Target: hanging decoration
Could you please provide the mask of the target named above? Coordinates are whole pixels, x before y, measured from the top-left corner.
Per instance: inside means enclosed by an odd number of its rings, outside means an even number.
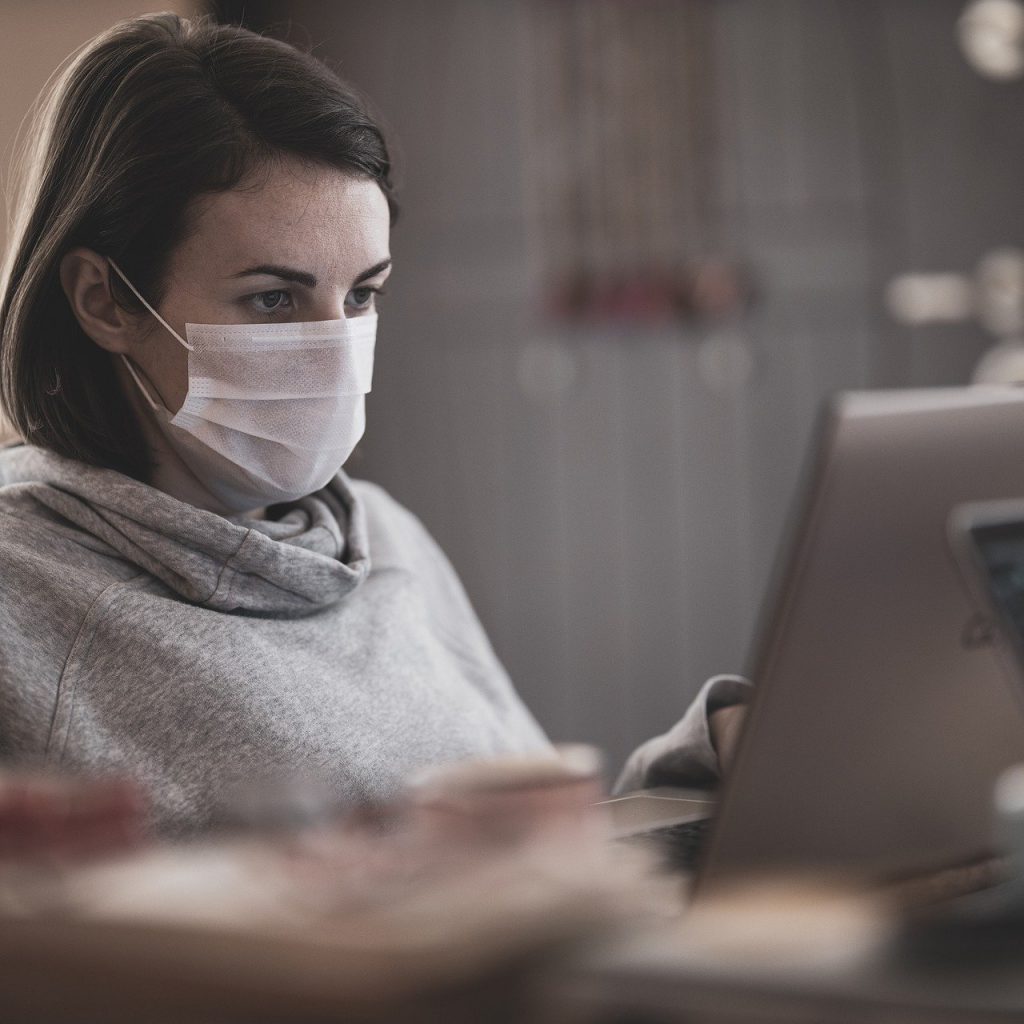
[[[721,255],[717,213],[723,207],[715,89],[714,0],[536,0],[526,5],[527,30],[524,34],[526,101],[526,180],[534,266],[550,319],[581,323],[659,323],[691,318],[707,321],[733,316],[747,301],[751,289],[741,266]]]

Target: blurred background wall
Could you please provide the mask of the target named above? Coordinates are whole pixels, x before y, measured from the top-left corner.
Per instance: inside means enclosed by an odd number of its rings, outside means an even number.
[[[964,0],[247,0],[212,4],[217,16],[312,47],[369,97],[394,139],[403,212],[392,241],[397,267],[384,304],[367,435],[348,469],[382,484],[420,516],[448,552],[512,678],[553,738],[594,740],[618,762],[637,742],[672,725],[705,676],[742,668],[820,401],[833,388],[965,384],[984,351],[1016,328],[980,324],[976,267],[987,255],[1024,242],[1020,181],[1024,160],[1024,84],[1011,74],[979,74],[957,36]],[[58,58],[92,31],[138,6],[84,2],[1,6],[4,46],[18,53],[17,94],[0,115],[5,134]],[[996,291],[1017,287],[996,272]]]

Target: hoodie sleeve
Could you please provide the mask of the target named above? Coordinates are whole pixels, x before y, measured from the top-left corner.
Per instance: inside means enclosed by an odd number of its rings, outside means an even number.
[[[613,796],[637,789],[658,786],[681,786],[708,787],[717,783],[720,776],[717,756],[711,741],[708,719],[711,713],[720,708],[746,702],[749,698],[751,684],[740,675],[719,675],[707,680],[681,719],[667,732],[649,739],[630,754],[612,790]]]

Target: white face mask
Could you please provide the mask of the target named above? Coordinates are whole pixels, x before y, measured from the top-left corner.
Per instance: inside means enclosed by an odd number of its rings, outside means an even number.
[[[209,491],[231,512],[243,512],[271,503],[295,500],[325,486],[348,458],[365,429],[364,395],[370,391],[377,320],[376,314],[345,319],[307,322],[225,325],[185,324],[187,341],[181,337],[139,293],[112,259],[108,262],[150,312],[188,351],[188,391],[182,407],[173,414],[153,398],[124,354],[122,359],[151,408],[168,442]]]

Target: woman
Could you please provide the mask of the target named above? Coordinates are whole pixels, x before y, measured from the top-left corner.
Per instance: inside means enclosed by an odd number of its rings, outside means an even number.
[[[386,799],[418,766],[470,756],[545,750],[549,741],[513,689],[446,558],[417,519],[375,485],[350,479],[341,468],[361,434],[372,369],[378,297],[390,273],[389,229],[396,215],[388,153],[379,129],[344,85],[313,57],[241,29],[162,13],[121,22],[86,46],[57,79],[34,134],[0,293],[0,392],[6,414],[23,441],[0,450],[0,751],[6,760],[78,773],[119,773],[137,779],[152,800],[154,825],[170,834],[208,825],[226,791],[237,782],[295,772],[325,779],[343,800]],[[713,680],[675,730],[637,750],[619,779],[618,789],[657,779],[658,767],[702,782],[718,771],[706,712],[741,699],[741,683]],[[735,708],[713,714],[711,729],[728,746],[738,721]]]

